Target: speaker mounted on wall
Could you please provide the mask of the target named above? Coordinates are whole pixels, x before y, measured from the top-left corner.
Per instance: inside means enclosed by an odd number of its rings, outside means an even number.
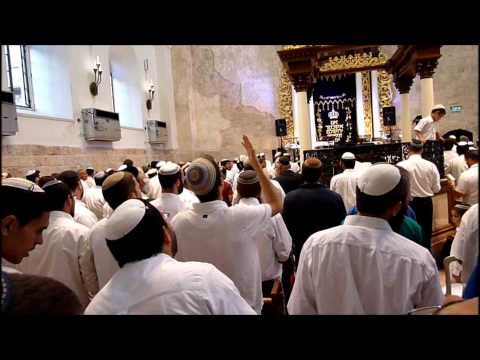
[[[394,105],[389,107],[385,107],[382,109],[383,115],[383,122],[384,126],[395,126],[396,124],[396,114]]]
[[[287,135],[287,127],[286,120],[284,119],[276,119],[275,122],[276,137],[282,137]]]

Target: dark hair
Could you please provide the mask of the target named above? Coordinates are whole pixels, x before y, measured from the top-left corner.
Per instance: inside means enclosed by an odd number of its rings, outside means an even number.
[[[455,140],[453,139],[447,138],[446,140],[445,138],[444,145],[444,150],[448,150],[446,151],[452,150],[453,147],[455,143]]]
[[[250,161],[246,161],[243,165],[243,170],[254,170],[253,166],[251,165]]]
[[[228,163],[232,161],[227,159],[226,160],[222,160],[220,163],[221,166],[223,167]]]
[[[402,179],[403,183],[403,187],[400,191],[404,194],[404,198],[402,200],[402,205],[400,210],[398,214],[391,219],[390,219],[389,223],[393,231],[399,233],[400,228],[404,220],[404,217],[408,208],[409,199],[410,193],[410,176],[409,172],[405,169],[401,167],[395,166],[399,169]]]
[[[86,169],[87,176],[88,175],[93,177],[94,173],[95,173],[94,169]]]
[[[58,178],[59,174],[60,173],[52,173],[51,176],[56,179]]]
[[[128,166],[127,164],[127,168],[122,171],[127,172],[128,172],[132,174],[133,175],[136,180],[139,174],[139,172],[137,168],[133,166]]]
[[[162,189],[168,189],[172,188],[175,184],[177,180],[183,181],[182,180],[181,171],[178,171],[178,172],[172,175],[161,175],[159,172],[158,175],[159,181],[161,185]]]
[[[227,171],[226,168],[222,167],[220,170],[223,177],[224,179],[226,176]]]
[[[13,215],[17,217],[19,224],[23,226],[29,223],[33,220],[43,215],[43,213],[48,212],[48,195],[44,192],[36,192],[28,191],[8,186],[1,185],[0,188],[0,219],[2,219],[9,215]]]
[[[36,171],[34,174],[27,176],[26,175],[26,179],[30,181],[35,183],[37,178],[41,177],[39,176],[40,172]]]
[[[34,275],[13,273],[6,275],[10,284],[9,289],[9,297],[8,306],[4,313],[19,315],[82,315],[83,309],[77,296],[73,291],[61,282],[51,278]],[[6,276],[3,272],[1,276]]]
[[[413,122],[415,125],[419,123],[418,122],[422,119],[422,115],[418,115],[414,118]]]
[[[141,200],[147,207],[146,212],[144,216],[137,226],[131,231],[120,239],[116,240],[110,240],[106,239],[107,246],[115,259],[121,268],[128,263],[147,259],[161,252],[164,242],[164,232],[162,228],[167,226],[165,220],[159,211],[153,206],[147,202]]]
[[[125,159],[123,163],[123,164],[128,166],[129,167],[133,166],[133,161],[130,159]]]
[[[236,164],[238,169],[240,170],[238,171],[242,171],[244,168],[244,163],[242,161],[238,161]]]
[[[108,182],[108,177],[106,178],[102,187],[102,193],[106,202],[108,203],[111,208],[115,210],[116,208],[124,202],[129,199],[129,195],[135,192],[135,182],[132,174],[128,172],[125,172],[123,177],[121,180],[105,189],[105,185],[109,185]]]
[[[442,109],[437,109],[430,112],[432,113],[432,114],[436,112],[440,113],[444,115],[446,114],[446,110]]]
[[[204,195],[197,195],[197,197],[200,201],[201,203],[213,201],[218,200],[220,199],[219,188],[223,181],[221,172],[215,160],[211,155],[205,154],[201,156],[201,157],[211,162],[215,169],[215,182],[213,187],[211,191],[208,193]]]
[[[353,169],[355,166],[356,160],[354,159],[341,159],[342,162],[345,169]]]
[[[356,192],[356,200],[357,208],[360,213],[368,214],[376,216],[380,216],[384,215],[386,211],[400,201],[403,203],[408,196],[408,178],[404,176],[401,176],[399,183],[389,192],[383,195],[377,196],[368,195],[361,192],[357,185]]]
[[[155,161],[151,161],[150,166],[150,168],[156,168],[156,166],[158,162],[159,161],[153,160]]]
[[[457,149],[456,147],[458,155],[465,155],[467,152],[469,147],[467,143],[467,145],[458,145],[457,143]]]
[[[237,191],[238,195],[242,198],[249,198],[253,197],[256,198],[260,198],[261,191],[261,187],[259,182],[257,182],[253,184],[247,184],[237,183]]]
[[[278,158],[278,162],[282,165],[286,166],[290,165],[290,160],[288,156],[282,156]]]
[[[43,187],[46,183],[55,179],[53,176],[47,176],[49,175],[40,177],[39,181],[38,182],[38,186]]]
[[[80,185],[80,180],[79,176],[75,171],[71,170],[68,170],[63,172],[59,175],[57,179],[63,182],[69,187],[71,192],[75,192]]]
[[[95,184],[98,186],[102,186],[103,184],[103,183],[108,176],[106,173],[103,173],[103,176],[99,176],[99,174],[97,173],[94,178]]]
[[[44,189],[48,196],[48,207],[49,211],[63,211],[65,204],[67,200],[72,194],[69,187],[65,183],[61,182],[56,184],[48,186]]]
[[[322,173],[322,162],[317,158],[314,157],[306,159],[302,165],[302,176],[304,181],[308,183],[315,183],[319,180]]]
[[[478,158],[479,158],[478,154],[478,150],[476,149],[474,150],[468,150],[465,155],[465,159],[468,159],[475,162],[478,162]]]

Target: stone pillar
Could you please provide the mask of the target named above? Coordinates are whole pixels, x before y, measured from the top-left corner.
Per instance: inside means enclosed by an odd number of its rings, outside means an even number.
[[[399,78],[395,80],[395,84],[400,94],[401,109],[400,116],[400,125],[402,132],[402,142],[410,142],[412,139],[412,119],[410,114],[409,97],[409,91],[413,82],[413,78]]]
[[[420,76],[421,100],[421,104],[422,116],[425,117],[431,114],[431,109],[434,104],[433,75],[438,62],[437,60],[425,60],[417,62],[417,71]]]
[[[312,149],[311,132],[311,126],[310,122],[308,105],[307,92],[305,91],[300,91],[295,93],[295,110],[294,114],[295,120],[295,124],[298,124],[299,129],[300,147],[300,154],[301,162],[303,162],[303,151]]]

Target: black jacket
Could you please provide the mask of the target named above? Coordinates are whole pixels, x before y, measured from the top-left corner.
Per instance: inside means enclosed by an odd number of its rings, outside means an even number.
[[[323,184],[309,184],[305,183],[295,190],[288,193],[285,199],[283,211],[283,217],[286,225],[292,238],[293,251],[298,265],[301,249],[306,240],[314,233],[323,230],[340,225],[346,216],[346,210],[342,199],[340,195],[328,189]]]
[[[301,175],[297,174],[290,170],[289,169],[286,173],[286,174],[275,177],[274,180],[278,181],[280,184],[285,193],[286,194],[293,190],[297,189],[303,182],[303,179]]]

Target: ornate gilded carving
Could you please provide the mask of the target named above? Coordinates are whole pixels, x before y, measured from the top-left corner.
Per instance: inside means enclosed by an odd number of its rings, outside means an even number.
[[[374,56],[371,52],[369,53],[357,53],[354,55],[346,55],[331,57],[323,64],[319,68],[320,73],[325,72],[334,71],[349,70],[363,68],[368,67],[385,65],[387,61],[386,55],[381,52],[379,52],[378,56]]]
[[[391,74],[384,70],[382,70],[377,72],[377,87],[378,89],[380,118],[383,119],[383,108],[386,107],[392,106],[393,100],[393,79]],[[381,121],[381,126],[383,131],[385,131],[383,125],[383,121]]]
[[[280,79],[279,94],[279,100],[280,114],[282,118],[285,118],[287,126],[287,136],[293,139],[294,135],[293,110],[292,109],[292,85],[286,72],[287,71],[283,71]]]
[[[368,70],[364,72],[361,72],[362,86],[362,97],[364,113],[365,135],[371,137],[373,133],[373,120],[371,94],[371,74]]]

